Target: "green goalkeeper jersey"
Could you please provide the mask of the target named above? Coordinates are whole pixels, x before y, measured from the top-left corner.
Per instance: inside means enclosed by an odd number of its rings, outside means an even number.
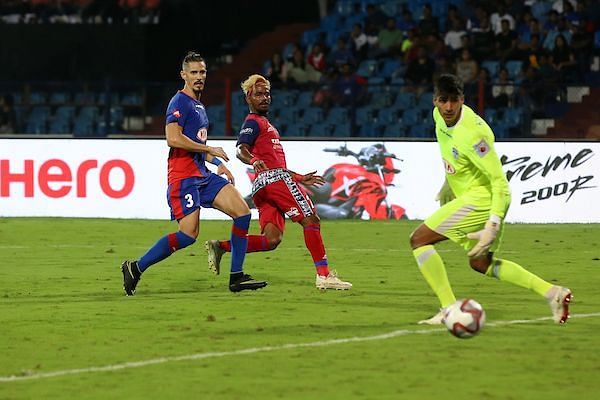
[[[469,107],[463,104],[461,115],[457,123],[449,128],[436,107],[433,112],[437,140],[439,144],[449,186],[457,197],[468,194],[476,198],[491,198],[491,214],[504,218],[510,204],[510,192],[509,185],[494,147],[494,135],[487,123]]]

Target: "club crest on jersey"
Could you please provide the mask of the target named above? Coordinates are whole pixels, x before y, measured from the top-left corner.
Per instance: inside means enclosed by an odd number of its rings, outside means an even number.
[[[473,146],[473,147],[475,151],[480,157],[484,157],[490,150],[490,147],[484,139],[482,139],[482,140]]]
[[[174,117],[179,118],[181,117],[181,114],[179,110],[175,110],[172,114]]]
[[[459,158],[459,154],[458,150],[454,147],[452,149],[452,154],[454,158],[454,159],[458,159]]]
[[[444,164],[444,168],[446,173],[449,174],[455,174],[456,171],[455,170],[453,166],[445,160],[443,160]]]
[[[197,138],[202,141],[206,141],[207,139],[207,130],[206,128],[202,128],[198,130],[197,134]]]
[[[299,210],[295,207],[293,207],[284,213],[289,217],[292,218],[292,217],[300,215],[300,214]]]

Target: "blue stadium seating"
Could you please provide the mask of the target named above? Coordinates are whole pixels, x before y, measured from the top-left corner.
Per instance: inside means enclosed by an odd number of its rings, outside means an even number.
[[[309,107],[305,109],[303,114],[302,119],[305,123],[311,124],[321,122],[324,120],[324,116],[323,109],[319,107]]]
[[[520,78],[523,65],[523,62],[518,60],[511,60],[506,62],[505,66],[508,71],[510,79],[514,81],[518,81]]]
[[[402,124],[409,126],[411,126],[416,125],[421,123],[423,119],[422,116],[422,110],[418,109],[411,108],[404,111],[402,115]]]
[[[491,78],[493,79],[497,78],[500,67],[500,63],[498,61],[490,60],[486,60],[481,63],[481,67],[487,69]]]
[[[332,133],[332,136],[337,137],[348,137],[352,136],[352,131],[351,124],[347,122],[343,123],[340,123],[335,125]]]
[[[347,108],[338,107],[335,107],[331,108],[327,116],[326,121],[329,123],[334,124],[338,124],[347,122],[349,118],[348,112]]]
[[[383,108],[379,110],[377,121],[380,123],[387,124],[391,124],[395,123],[397,124],[399,120],[399,112],[398,108],[393,107],[389,107],[387,108]]]
[[[313,97],[314,95],[312,91],[304,91],[300,92],[296,100],[296,106],[302,108],[310,107],[313,101]]]
[[[308,132],[307,136],[319,137],[320,136],[331,136],[333,131],[332,124],[331,124],[327,122],[323,122],[321,123],[313,124],[310,128]]]
[[[399,92],[397,96],[393,105],[400,108],[405,109],[412,107],[416,105],[416,97],[414,93],[410,92]]]

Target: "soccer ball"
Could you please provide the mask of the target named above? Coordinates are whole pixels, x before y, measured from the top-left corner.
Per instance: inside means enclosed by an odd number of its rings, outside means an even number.
[[[485,323],[486,317],[485,312],[482,307],[477,301],[470,299],[463,299],[457,301],[444,309],[443,321],[450,333],[459,338],[470,338],[478,334]]]

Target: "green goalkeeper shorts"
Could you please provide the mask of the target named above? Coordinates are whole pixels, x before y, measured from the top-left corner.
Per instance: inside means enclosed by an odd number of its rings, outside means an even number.
[[[468,194],[457,198],[447,203],[425,220],[424,224],[432,230],[460,245],[467,251],[471,250],[477,242],[477,240],[468,239],[466,235],[483,229],[490,216],[491,199],[487,196],[484,197]],[[504,223],[502,223],[497,236],[489,251],[494,252],[499,248],[504,230]]]

